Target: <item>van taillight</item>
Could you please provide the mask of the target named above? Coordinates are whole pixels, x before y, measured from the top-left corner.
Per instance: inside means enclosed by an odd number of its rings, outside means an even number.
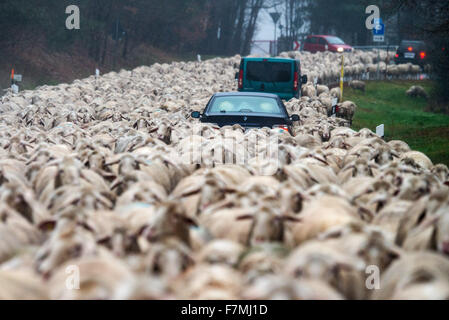
[[[410,52],[413,51],[413,47],[409,46],[411,47],[408,47],[408,51]]]
[[[239,74],[238,83],[238,87],[239,89],[243,89],[243,69],[240,69]]]
[[[298,91],[299,84],[298,73],[297,71],[294,72],[294,76],[293,87],[294,91]]]
[[[425,59],[426,55],[426,53],[424,52],[420,52],[420,55],[421,59]]]
[[[399,56],[398,52],[397,54],[396,52],[395,57],[398,58]]]

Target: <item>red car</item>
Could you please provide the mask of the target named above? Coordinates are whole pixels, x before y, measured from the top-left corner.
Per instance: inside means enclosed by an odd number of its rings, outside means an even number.
[[[335,36],[325,35],[309,35],[306,39],[303,46],[303,51],[308,51],[313,53],[318,52],[328,51],[335,52],[350,52],[354,49],[352,47],[344,43],[344,41],[339,38]]]

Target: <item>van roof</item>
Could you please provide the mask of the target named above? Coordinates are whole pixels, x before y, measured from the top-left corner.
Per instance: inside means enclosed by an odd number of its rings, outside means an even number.
[[[247,57],[242,58],[247,61],[257,61],[261,62],[265,61],[272,62],[293,62],[297,61],[297,60],[289,58],[265,58]]]

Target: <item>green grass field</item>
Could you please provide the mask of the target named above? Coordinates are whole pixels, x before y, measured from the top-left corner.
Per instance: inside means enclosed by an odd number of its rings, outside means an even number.
[[[418,84],[425,88],[428,93],[432,88],[432,83],[429,81],[371,81],[366,83],[367,87],[365,93],[344,87],[344,99],[354,101],[358,106],[353,123],[353,128],[357,130],[364,128],[368,128],[375,131],[376,126],[383,123],[385,126],[385,138],[387,141],[394,140],[402,140],[408,143],[412,149],[423,152],[430,157],[434,163],[443,163],[449,166],[449,115],[426,112],[425,110],[427,103],[425,99],[421,98],[411,98],[406,96],[405,92],[411,85]]]

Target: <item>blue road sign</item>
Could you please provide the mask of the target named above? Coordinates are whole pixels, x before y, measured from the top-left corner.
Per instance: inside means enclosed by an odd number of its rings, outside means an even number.
[[[373,35],[378,36],[383,36],[385,33],[385,26],[382,22],[378,24],[375,24],[374,28],[373,29]]]

